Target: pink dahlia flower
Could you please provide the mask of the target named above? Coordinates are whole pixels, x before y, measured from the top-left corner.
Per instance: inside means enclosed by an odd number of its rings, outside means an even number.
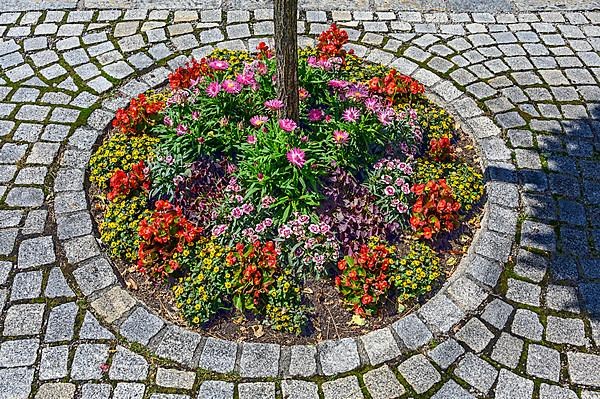
[[[222,87],[225,92],[229,94],[238,94],[242,89],[242,88],[241,84],[236,81],[230,80],[231,79],[227,79],[222,82]]]
[[[283,108],[283,103],[281,100],[275,99],[271,99],[273,100],[268,100],[264,102],[265,107],[266,107],[271,110],[281,110],[279,109]]]
[[[347,122],[355,122],[359,119],[360,115],[360,110],[354,107],[350,107],[345,110],[342,115],[342,119]]]
[[[291,132],[297,128],[297,126],[296,122],[290,119],[281,119],[280,118],[279,123],[280,128],[284,130],[284,131]]]
[[[317,122],[323,119],[324,115],[324,112],[320,109],[314,108],[310,110],[309,109],[308,116],[309,121],[313,122]]]
[[[255,127],[259,127],[266,123],[268,120],[268,118],[269,117],[256,115],[257,116],[253,116],[250,120],[250,124]]]
[[[349,138],[349,134],[345,131],[341,130],[334,130],[333,135],[334,139],[337,144],[342,145],[347,143]]]
[[[302,168],[306,162],[305,157],[305,152],[299,148],[296,147],[287,152],[286,156],[291,165],[301,168]]]
[[[219,93],[221,89],[221,85],[216,81],[213,81],[207,86],[206,91],[207,95],[212,98],[216,97]]]

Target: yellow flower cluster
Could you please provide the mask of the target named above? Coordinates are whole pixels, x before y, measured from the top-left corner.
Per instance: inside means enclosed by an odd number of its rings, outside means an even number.
[[[99,228],[101,239],[109,248],[109,252],[113,257],[120,258],[131,262],[136,261],[138,256],[139,238],[138,232],[139,224],[142,218],[149,217],[151,213],[147,208],[148,198],[143,194],[128,198],[124,197],[118,197],[114,201],[110,202],[106,208],[103,220],[100,224]]]
[[[474,168],[466,163],[458,161],[447,163],[434,162],[427,160],[419,159],[416,165],[414,177],[416,183],[424,183],[430,180],[445,179],[452,190],[452,195],[455,200],[459,202],[463,210],[468,211],[480,200],[484,192],[484,184],[483,175]]]
[[[453,117],[444,109],[432,103],[428,100],[425,100],[421,103],[411,105],[417,113],[419,122],[424,131],[427,142],[432,139],[438,139],[444,137],[453,138],[456,127],[456,123]]]
[[[307,318],[306,314],[307,308],[301,304],[300,287],[292,280],[292,274],[290,270],[283,270],[282,274],[277,278],[269,293],[268,302],[265,307],[265,314],[269,324],[275,331],[284,331],[299,335],[301,332],[302,326],[306,324]]]
[[[435,281],[439,278],[441,274],[439,258],[434,250],[426,244],[419,241],[415,241],[410,244],[409,253],[393,264],[392,268],[393,272],[390,281],[398,291],[400,300],[405,301],[425,294],[430,292]]]
[[[158,143],[159,139],[145,135],[128,137],[125,133],[115,132],[107,137],[95,153],[90,160],[90,181],[103,191],[108,190],[109,181],[115,170],[120,169],[126,171],[130,171],[132,166],[142,160],[146,161],[150,159],[154,156],[154,148]]]
[[[237,73],[242,72],[244,67],[245,63],[254,61],[254,59],[250,53],[246,51],[237,50],[221,49],[217,48],[211,52],[208,58],[213,59],[226,60],[229,64],[230,68],[228,70]]]
[[[452,188],[454,198],[460,203],[462,208],[466,211],[471,210],[474,204],[476,204],[481,198],[484,192],[484,187],[483,176],[473,167],[464,163],[459,163],[448,173],[447,180],[448,185]]]
[[[190,270],[186,277],[180,279],[178,284],[172,288],[177,307],[181,309],[184,316],[190,323],[197,325],[207,322],[215,313],[224,307],[223,303],[230,291],[232,275],[226,267],[225,260],[226,248],[211,240],[202,239],[197,242],[185,247],[182,252],[174,254],[173,260],[177,262],[183,270]]]

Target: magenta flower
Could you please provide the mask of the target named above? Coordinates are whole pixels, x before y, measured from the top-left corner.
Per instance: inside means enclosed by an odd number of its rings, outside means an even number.
[[[242,89],[242,88],[241,84],[236,81],[230,80],[231,79],[227,79],[222,82],[222,87],[225,92],[229,94],[238,94]]]
[[[163,122],[166,126],[171,127],[173,126],[173,122],[171,118],[169,116],[165,116],[163,120]]]
[[[342,145],[347,143],[349,138],[349,134],[345,131],[341,130],[334,130],[333,135],[334,139],[337,144]]]
[[[408,210],[408,206],[406,204],[402,203],[400,203],[396,208],[399,213],[406,213]]]
[[[359,119],[360,115],[360,110],[354,107],[350,107],[345,110],[342,115],[342,119],[347,122],[355,122]]]
[[[281,119],[280,118],[279,123],[280,128],[284,130],[284,131],[291,132],[296,129],[297,125],[296,122],[290,119]]]
[[[289,162],[294,166],[301,168],[303,167],[306,161],[305,158],[305,152],[299,148],[296,147],[287,152],[286,156]]]
[[[364,103],[366,109],[372,112],[376,112],[380,105],[378,99],[374,97],[370,97],[365,100]]]
[[[312,232],[314,234],[318,234],[320,233],[320,229],[319,225],[315,224],[311,224],[308,228],[310,232]]]
[[[220,84],[216,81],[213,81],[207,86],[206,91],[207,95],[212,98],[216,97],[219,93],[221,89],[221,88]]]
[[[191,115],[193,120],[195,121],[199,119],[200,115],[201,114],[197,111],[193,111]]]
[[[256,83],[253,72],[249,71],[249,72],[241,74],[236,75],[236,81],[243,85],[250,86],[255,84]]]
[[[310,110],[309,109],[308,116],[309,121],[313,122],[317,122],[323,119],[324,115],[324,112],[320,109],[314,108]]]
[[[274,203],[275,203],[276,199],[273,197],[269,196],[265,196],[261,201],[261,204],[263,208],[267,208]]]
[[[252,135],[248,135],[250,136],[247,136],[247,142],[250,144],[256,144],[257,141],[256,136]]]
[[[281,100],[275,99],[271,99],[273,100],[268,100],[264,102],[265,107],[266,107],[271,110],[279,110],[283,108],[283,103]]]
[[[257,116],[253,116],[250,120],[250,124],[255,127],[259,127],[266,123],[268,120],[268,118],[269,117],[256,115]]]
[[[241,208],[237,207],[236,207],[231,211],[231,216],[235,219],[239,219],[242,215],[243,217],[243,212]]]
[[[395,188],[392,186],[386,186],[384,190],[385,194],[389,196],[391,196],[395,194]]]
[[[213,60],[208,63],[209,67],[213,69],[214,70],[227,70],[229,67],[229,65],[227,61],[219,60]]]
[[[292,230],[287,225],[283,225],[278,229],[278,233],[280,237],[285,238],[289,238],[292,232]]]
[[[178,136],[181,136],[187,133],[188,133],[189,129],[184,125],[180,124],[177,127],[176,132]]]
[[[377,117],[381,124],[385,126],[386,126],[392,123],[395,116],[395,111],[391,108],[385,108],[377,112]]]
[[[350,83],[344,80],[339,80],[333,79],[328,82],[328,85],[332,88],[337,89],[341,89],[346,88],[349,84]]]
[[[226,231],[227,227],[227,225],[223,224],[215,226],[212,230],[212,235],[216,237],[220,236],[222,234]]]

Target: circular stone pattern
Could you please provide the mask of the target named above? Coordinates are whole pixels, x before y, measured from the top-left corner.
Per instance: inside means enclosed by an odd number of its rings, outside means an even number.
[[[59,237],[66,248],[84,248],[80,251],[70,251],[69,261],[74,267],[73,275],[82,293],[88,298],[97,314],[128,340],[146,345],[157,355],[191,367],[198,367],[219,373],[239,372],[242,377],[256,377],[331,375],[347,372],[366,365],[377,365],[400,356],[402,352],[416,350],[428,344],[435,335],[444,334],[483,302],[498,279],[502,265],[508,258],[512,241],[487,227],[487,203],[481,230],[475,237],[469,251],[462,259],[455,273],[434,296],[414,313],[395,321],[390,326],[373,331],[363,336],[324,341],[316,345],[283,346],[274,344],[244,342],[240,343],[203,336],[167,322],[153,312],[124,289],[108,258],[101,251],[92,235],[74,238],[64,226],[78,224],[78,220],[63,220],[57,216]],[[448,82],[444,82],[425,70],[417,69],[401,60],[393,60],[390,64],[400,72],[410,74],[428,85],[428,97],[450,110],[460,123],[463,130],[468,133],[483,151],[483,167],[494,168],[485,157],[485,147],[504,145],[499,138],[500,130],[478,109],[473,101],[465,97]],[[82,129],[71,138],[71,144],[86,150],[101,135],[122,101],[106,100],[102,109],[94,112],[87,123],[95,130]],[[169,71],[164,68],[160,67],[137,80],[129,83],[130,87],[161,87]],[[487,182],[488,202],[502,204],[506,196],[501,182]]]

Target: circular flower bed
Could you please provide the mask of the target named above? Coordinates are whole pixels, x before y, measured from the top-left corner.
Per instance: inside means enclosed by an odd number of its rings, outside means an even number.
[[[189,325],[208,328],[225,315],[241,326],[248,318],[287,333],[309,335],[324,328],[319,321],[326,311],[340,325],[363,325],[373,319],[390,317],[429,295],[452,270],[477,224],[474,210],[483,193],[482,175],[472,166],[475,156],[450,116],[423,96],[424,88],[418,81],[382,66],[371,65],[343,49],[348,34],[334,25],[320,36],[317,47],[299,52],[300,120],[280,118],[283,105],[276,97],[275,62],[270,49],[262,42],[255,54],[218,50],[200,61],[193,60],[170,75],[168,88],[134,97],[126,108],[118,110],[111,130],[90,160],[90,175],[100,236],[113,258],[120,259],[121,272],[142,275],[154,283],[153,293],[172,302]],[[138,278],[128,280],[131,287],[139,287]]]

